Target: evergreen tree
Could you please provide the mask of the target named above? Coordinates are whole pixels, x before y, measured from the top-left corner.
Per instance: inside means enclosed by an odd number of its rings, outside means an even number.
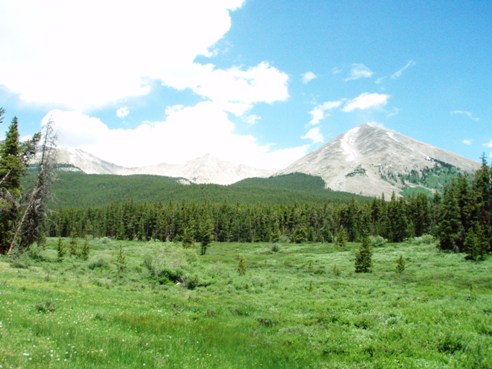
[[[461,221],[461,214],[459,206],[456,181],[451,181],[449,185],[445,189],[441,206],[440,217],[438,226],[439,246],[440,249],[458,252],[463,249],[464,231]]]
[[[79,255],[82,260],[88,260],[90,252],[90,243],[87,237],[85,237],[84,240],[82,247],[80,251],[80,255]]]
[[[347,233],[344,227],[342,225],[336,234],[335,241],[337,247],[341,249],[345,248],[345,247],[347,243]]]
[[[405,268],[405,260],[402,255],[400,255],[396,262],[396,272],[400,274],[404,272]]]
[[[371,272],[372,264],[372,250],[369,238],[368,236],[365,236],[362,241],[360,248],[356,251],[355,268],[355,273],[366,273]]]
[[[210,217],[207,216],[203,221],[200,226],[199,236],[199,240],[201,244],[201,250],[200,254],[205,255],[208,247],[212,241],[213,239],[213,224]]]
[[[58,238],[58,239],[56,247],[58,260],[61,261],[64,257],[66,253],[66,248],[64,244],[62,237]]]
[[[0,253],[4,254],[8,252],[14,233],[14,228],[17,217],[19,202],[21,195],[21,179],[23,172],[23,167],[19,142],[18,121],[14,118],[7,132],[5,141],[0,145]],[[0,119],[3,118],[3,108],[0,112]]]
[[[245,260],[243,256],[241,256],[239,257],[238,270],[238,274],[242,276],[246,274],[246,264]]]

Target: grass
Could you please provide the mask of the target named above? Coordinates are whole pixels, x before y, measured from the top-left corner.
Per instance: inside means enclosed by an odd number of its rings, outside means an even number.
[[[46,249],[37,249],[16,259],[0,258],[0,368],[327,368],[492,368],[492,258],[480,263],[465,261],[462,255],[439,252],[432,244],[420,243],[390,244],[373,249],[373,273],[354,273],[355,243],[341,250],[332,244],[258,244],[214,243],[203,257],[194,249],[184,249],[178,244],[154,242],[122,242],[105,239],[90,239],[90,254],[88,260],[68,255],[59,261],[56,250],[57,239],[49,239]],[[401,254],[405,260],[405,270],[396,273],[396,262]],[[242,258],[244,275],[239,274],[239,262]]]

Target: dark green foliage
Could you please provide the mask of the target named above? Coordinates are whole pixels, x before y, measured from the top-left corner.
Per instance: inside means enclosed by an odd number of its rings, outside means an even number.
[[[344,249],[347,243],[347,233],[344,227],[340,227],[340,228],[336,234],[335,238],[335,242],[338,248],[342,249],[343,247]]]
[[[114,263],[117,269],[118,274],[119,274],[123,273],[126,269],[127,265],[126,256],[124,252],[123,248],[120,244],[117,254],[116,254],[114,259]]]
[[[241,256],[239,257],[238,270],[238,274],[242,276],[246,274],[246,264],[245,260],[243,256]]]
[[[14,118],[7,132],[5,141],[0,146],[0,254],[7,253],[14,236],[14,228],[16,220],[18,216],[18,202],[21,196],[21,179],[24,169],[22,161],[17,118]],[[0,110],[0,120],[3,115],[3,110]]]
[[[72,236],[69,243],[69,250],[71,255],[73,256],[77,256],[79,252],[78,247],[78,239],[75,234],[72,234]]]
[[[250,204],[280,204],[334,202],[346,202],[353,198],[363,200],[368,198],[342,192],[335,192],[324,188],[324,183],[320,177],[315,177],[303,174],[292,174],[268,178],[255,178],[247,179],[228,186],[209,184],[198,184],[182,185],[174,178],[146,175],[119,176],[115,175],[90,175],[74,172],[58,172],[57,180],[52,187],[55,200],[50,205],[57,208],[75,207],[80,208],[91,206],[108,205],[117,201],[126,202],[131,200],[137,202],[161,202],[166,201],[194,203],[210,203],[219,204],[224,202]]]
[[[492,251],[492,221],[492,176],[490,168],[487,164],[485,158],[482,158],[482,166],[475,174],[474,179],[470,182],[466,177],[460,177],[451,183],[445,190],[440,210],[438,228],[438,235],[440,240],[439,247],[444,250],[467,253],[467,258],[473,260],[483,259],[485,254]]]
[[[400,255],[396,262],[396,269],[395,267],[396,272],[400,274],[404,272],[405,268],[405,260],[402,255]]]
[[[58,238],[58,240],[56,246],[57,256],[58,260],[62,260],[66,254],[66,248],[62,238]]]
[[[90,252],[90,243],[87,237],[85,237],[84,240],[81,250],[79,255],[82,260],[88,260]]]
[[[205,255],[208,247],[214,238],[213,233],[214,229],[213,224],[210,218],[207,216],[205,220],[201,225],[199,232],[199,240],[201,244],[201,250],[200,254]]]
[[[356,252],[355,265],[355,273],[366,273],[371,272],[372,266],[372,251],[370,241],[368,237],[364,237],[362,243],[360,247]]]

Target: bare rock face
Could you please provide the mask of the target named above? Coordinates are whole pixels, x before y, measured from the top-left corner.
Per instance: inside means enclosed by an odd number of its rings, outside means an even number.
[[[404,188],[420,188],[433,190],[439,187],[446,176],[461,173],[471,173],[480,167],[478,163],[427,144],[418,141],[394,131],[371,125],[363,125],[354,128],[332,140],[322,147],[297,161],[278,174],[285,174],[298,172],[321,177],[325,181],[326,187],[336,191],[342,191],[371,196],[379,196],[383,193],[388,197],[394,192],[399,195]]]

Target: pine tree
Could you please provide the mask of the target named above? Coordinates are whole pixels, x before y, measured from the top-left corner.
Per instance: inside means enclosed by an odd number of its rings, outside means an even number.
[[[213,224],[210,217],[207,216],[203,221],[201,225],[200,226],[199,236],[199,240],[201,244],[201,250],[200,254],[205,255],[208,247],[212,241],[213,239]]]
[[[442,250],[446,250],[458,252],[463,249],[463,227],[461,221],[461,214],[459,206],[457,186],[455,181],[452,181],[445,189],[441,205],[440,216],[438,227],[439,243],[439,248]]]
[[[360,248],[356,251],[355,268],[355,273],[366,273],[371,272],[372,264],[372,250],[369,238],[368,236],[365,236],[362,241]]]
[[[342,225],[338,231],[335,238],[336,246],[340,249],[346,248],[345,247],[347,243],[347,233],[344,227]]]
[[[84,240],[82,247],[80,251],[80,255],[79,255],[82,260],[88,260],[90,252],[90,243],[87,237],[85,237]]]
[[[23,167],[19,142],[18,122],[15,116],[7,132],[5,141],[0,147],[0,253],[4,254],[8,252],[14,233],[14,228],[17,217],[19,202],[21,195],[21,179],[23,172]],[[0,119],[3,118],[3,108],[0,112]]]
[[[405,268],[405,260],[402,255],[400,255],[396,262],[396,272],[400,274],[404,272]]]
[[[61,261],[65,255],[66,253],[66,248],[65,246],[62,238],[58,238],[57,244],[56,247],[58,260]]]
[[[238,270],[238,274],[242,276],[246,274],[246,264],[245,260],[243,256],[241,256],[239,257]]]

